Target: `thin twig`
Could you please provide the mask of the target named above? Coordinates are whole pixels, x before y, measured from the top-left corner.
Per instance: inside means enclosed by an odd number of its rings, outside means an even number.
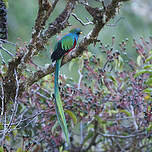
[[[3,116],[4,112],[4,91],[3,82],[1,82],[1,91],[2,93],[1,98],[1,102],[2,104],[1,107],[2,105],[1,110],[1,116]]]
[[[93,26],[94,23],[90,21],[89,21],[86,23],[85,23],[79,18],[78,18],[76,14],[72,13],[70,14],[84,26],[86,26],[92,24]]]
[[[2,132],[3,135],[1,139],[0,140],[0,145],[1,145],[5,144],[3,143],[6,135],[7,126],[6,125],[7,121],[6,112],[4,114],[4,119],[3,128],[4,128]]]
[[[46,100],[50,101],[52,99],[50,98],[49,98],[46,96],[37,91],[36,94],[38,94],[38,95]]]
[[[132,117],[133,117],[133,122],[136,130],[138,130],[138,128],[139,128],[137,124],[135,115],[134,111],[134,107],[131,105],[130,105]]]
[[[41,50],[44,49],[44,44],[46,44],[47,43],[49,38],[57,33],[58,33],[62,30],[68,26],[68,20],[72,11],[74,8],[76,2],[74,0],[70,0],[68,1],[66,6],[62,13],[58,16],[54,22],[49,25],[48,29],[44,31],[44,27],[47,20],[49,16],[53,10],[50,8],[52,8],[49,1],[46,2],[46,4],[49,8],[47,11],[47,13],[44,13],[45,9],[45,6],[43,9],[43,4],[40,3],[42,3],[41,0],[40,0],[39,5],[40,8],[39,9],[37,18],[35,22],[35,27],[34,31],[32,35],[32,40],[31,38],[30,42],[27,47],[28,49],[27,54],[26,52],[22,59],[22,65],[24,65],[28,61]],[[54,8],[59,0],[56,0],[53,5]],[[60,25],[59,23],[60,21]],[[22,67],[23,69],[23,66]]]
[[[81,73],[82,69],[83,68],[79,68],[78,71],[79,75],[78,88],[79,90],[81,87],[81,83],[83,76]]]
[[[35,118],[36,117],[43,113],[45,111],[40,111],[38,112],[32,116],[30,117],[28,117],[24,119],[23,118],[22,120],[23,116],[22,114],[21,117],[19,121],[17,122],[15,122],[11,123],[11,127],[13,125],[17,125],[12,129],[7,130],[7,133],[9,133],[15,130],[20,129],[27,127]],[[31,119],[28,123],[29,124],[24,125],[26,126],[20,126],[19,128],[19,126],[22,122],[26,122],[28,120]],[[9,124],[5,124],[5,125],[8,129]],[[2,131],[0,133],[1,134],[4,132]],[[30,123],[29,123],[29,122],[30,122]]]
[[[62,65],[69,62],[74,58],[78,57],[79,56],[86,50],[87,46],[94,42],[94,38],[95,40],[97,38],[99,33],[104,26],[115,14],[116,10],[119,6],[119,2],[123,1],[125,0],[120,0],[116,1],[112,1],[112,3],[108,5],[108,8],[105,13],[107,16],[106,22],[102,23],[102,18],[101,21],[99,17],[99,21],[101,22],[97,22],[94,27],[92,31],[91,30],[85,38],[80,42],[78,48],[77,48],[73,51],[64,57],[62,61]],[[29,78],[21,84],[21,90],[23,91],[34,83],[36,82],[43,77],[49,74],[54,72],[55,66],[54,67],[51,63],[47,68],[43,68],[35,72],[32,77]],[[59,27],[57,26],[55,31],[54,29],[54,24],[57,22],[53,22],[55,23],[50,24],[49,29],[45,31],[44,35],[47,35],[43,38],[46,40],[52,36],[53,34],[54,36],[54,31],[56,34],[56,30],[59,28],[59,33],[61,28]],[[92,8],[95,12],[94,8],[91,7],[87,5],[85,5],[87,8],[87,12],[90,8],[90,13],[92,10]],[[72,10],[71,8],[68,12],[68,15],[70,15]],[[73,8],[75,6],[75,2],[74,4],[69,3],[70,7],[72,4]],[[55,20],[59,20],[60,19],[60,15],[59,17]],[[65,21],[62,16],[62,20],[61,21]],[[68,8],[69,10],[69,6],[67,6],[66,9]],[[46,42],[45,40],[43,44],[47,43]],[[69,18],[66,18],[66,22],[68,19]],[[111,10],[110,14],[109,11],[109,10]],[[64,10],[63,15],[65,11],[66,10]],[[60,22],[62,23],[64,22]]]
[[[13,54],[2,46],[2,44],[0,44],[0,49],[1,49],[6,52],[6,53],[12,57],[14,57],[14,54]]]
[[[6,63],[3,56],[1,52],[0,51],[0,55],[2,62],[2,64],[6,64]]]
[[[81,139],[80,142],[80,146],[83,142],[84,140],[84,136],[83,133],[84,135],[83,126],[83,122],[81,120],[80,125],[80,135]]]
[[[28,110],[27,108],[20,116],[20,120],[18,122],[14,123],[12,123],[12,125],[16,125],[14,129],[15,129],[20,125],[23,120],[24,113],[25,114]]]
[[[120,18],[116,20],[114,24],[107,24],[106,26],[116,27],[115,26],[122,20],[126,18],[124,17],[120,17]]]
[[[0,43],[3,42],[10,44],[14,46],[16,46],[16,44],[12,42],[6,40],[0,39],[1,42]]]
[[[146,135],[146,133],[145,132],[141,133],[134,134],[126,136],[120,135],[106,134],[105,134],[98,132],[98,134],[104,137],[112,137],[125,139],[128,138],[133,138],[134,137]]]

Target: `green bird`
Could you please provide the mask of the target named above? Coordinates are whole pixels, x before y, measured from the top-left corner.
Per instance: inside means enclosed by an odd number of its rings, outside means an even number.
[[[62,104],[61,98],[59,92],[58,77],[59,79],[59,72],[61,64],[62,57],[66,55],[72,50],[74,49],[76,45],[80,34],[82,33],[80,29],[78,28],[74,28],[76,29],[71,30],[69,34],[65,35],[62,39],[57,42],[55,46],[54,51],[51,56],[52,62],[56,61],[55,71],[54,88],[55,103],[56,111],[57,118],[60,125],[64,134],[66,142],[66,145],[67,147],[70,146],[69,134],[67,125],[66,121]]]

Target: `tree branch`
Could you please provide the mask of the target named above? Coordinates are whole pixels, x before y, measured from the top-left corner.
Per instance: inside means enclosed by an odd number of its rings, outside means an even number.
[[[93,22],[89,21],[86,23],[85,23],[79,18],[78,18],[76,14],[72,13],[71,15],[84,26],[86,26],[92,24],[93,26]]]
[[[34,29],[32,35],[32,39],[30,41],[29,45],[27,46],[27,50],[28,50],[26,54],[23,56],[22,61],[23,63],[27,63],[28,59],[29,61],[35,53],[35,52],[38,48],[38,43],[41,38],[42,33],[45,27],[46,22],[53,11],[58,1],[59,0],[55,0],[55,1],[52,6],[49,0],[42,1],[44,0],[39,0],[39,8],[37,17],[35,21],[35,24]],[[40,48],[39,49],[40,51]]]
[[[113,0],[111,4],[109,4],[105,10],[103,9],[101,10],[97,8],[92,8],[92,7],[85,4],[85,7],[88,12],[94,17],[94,22],[95,26],[91,32],[80,42],[78,47],[66,56],[64,57],[62,61],[62,65],[63,65],[69,62],[73,59],[76,58],[82,54],[91,43],[95,43],[99,33],[106,23],[117,14],[116,13],[117,8],[119,8],[119,2],[123,1],[125,0]],[[37,81],[45,76],[54,72],[55,66],[51,64],[46,68],[41,69],[33,74],[33,76],[29,77],[26,81],[21,84],[21,91],[23,91]],[[46,38],[46,40],[52,36],[57,32],[58,32],[58,28],[60,29],[59,31],[61,31],[64,26],[60,26],[60,25],[64,25],[61,23],[65,23],[65,21],[61,18],[62,14],[56,19],[56,20],[54,23],[50,24],[49,29],[45,32]],[[69,17],[71,11],[67,13]],[[70,5],[74,6],[71,4],[65,8],[70,7]],[[43,37],[44,41],[45,44],[45,37]],[[59,25],[57,23],[60,19]],[[57,25],[56,29],[55,27],[55,24],[57,24]],[[104,21],[103,18],[106,18]],[[67,20],[66,18],[66,21],[68,24]],[[62,22],[61,19],[63,20]],[[54,30],[55,28],[55,31],[52,30]],[[65,14],[64,12],[63,14]],[[65,25],[66,27],[66,24]]]
[[[43,36],[42,33],[46,21],[51,13],[55,7],[58,1],[59,0],[55,0],[52,6],[48,0],[42,1],[43,0],[39,0],[39,9],[38,14],[35,25],[34,33],[32,34],[32,38],[29,44],[26,49],[27,50],[26,54],[25,52],[20,52],[20,55],[17,56],[12,59],[13,60],[9,62],[8,66],[8,70],[5,77],[4,78],[4,84],[5,82],[4,88],[5,96],[7,96],[7,100],[5,101],[9,101],[10,97],[14,98],[15,97],[15,93],[16,87],[14,83],[15,83],[14,73],[14,69],[16,69],[20,72],[18,73],[19,79],[21,73],[26,67],[26,63],[36,54],[41,50],[43,49],[45,44],[47,43],[49,38],[57,33],[61,32],[61,30],[62,30],[68,26],[68,20],[71,13],[74,8],[76,1],[74,0],[69,0],[64,10],[56,19],[53,23],[51,23],[47,30],[45,30]],[[42,12],[42,10],[46,12],[47,13]],[[19,92],[20,94],[21,92],[21,88]]]
[[[70,0],[68,1],[66,6],[62,13],[57,17],[53,23],[50,23],[50,24],[47,30],[44,31],[43,31],[46,20],[47,20],[52,11],[56,5],[58,1],[59,0],[55,0],[51,8],[50,3],[48,4],[47,2],[47,6],[49,7],[48,11],[45,16],[44,16],[42,20],[41,14],[43,13],[39,13],[38,17],[37,16],[35,27],[35,31],[29,44],[27,47],[27,51],[28,50],[22,58],[20,69],[21,72],[24,68],[26,63],[35,55],[39,52],[39,51],[44,49],[44,45],[48,42],[49,38],[50,38],[56,34],[57,33],[59,33],[65,28],[69,25],[68,22],[69,17],[75,6],[76,2],[75,0]],[[39,12],[41,12],[42,6],[41,1],[39,1],[40,5]],[[41,29],[39,25],[39,23],[41,25]],[[40,22],[39,22],[38,18],[39,20],[40,17]],[[43,32],[43,34],[42,35],[42,30]]]
[[[105,134],[100,133],[98,134],[104,137],[111,138],[109,137],[119,138],[126,139],[127,138],[131,138],[139,136],[143,136],[146,135],[146,132],[141,132],[143,133],[138,133],[129,135],[127,136],[119,135]]]

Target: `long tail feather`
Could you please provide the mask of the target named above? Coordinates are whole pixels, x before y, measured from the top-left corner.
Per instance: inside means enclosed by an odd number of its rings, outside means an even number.
[[[61,63],[61,59],[57,60],[56,63],[55,75],[54,86],[55,100],[56,112],[58,121],[61,127],[63,132],[64,132],[64,134],[66,141],[68,147],[70,144],[69,138],[69,134],[66,121],[63,108],[61,98],[59,92],[58,80],[59,76],[59,72]]]

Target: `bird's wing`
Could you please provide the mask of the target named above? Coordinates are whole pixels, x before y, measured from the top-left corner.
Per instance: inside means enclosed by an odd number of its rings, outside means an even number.
[[[72,48],[73,48],[75,40],[74,36],[73,36],[71,33],[67,35],[62,38],[61,41],[62,49],[67,51],[71,49]]]
[[[71,33],[67,35],[66,35],[59,41],[58,42],[55,46],[54,51],[51,56],[52,61],[58,60],[59,59],[64,55],[70,51],[75,47],[76,43],[76,41],[73,35]]]

